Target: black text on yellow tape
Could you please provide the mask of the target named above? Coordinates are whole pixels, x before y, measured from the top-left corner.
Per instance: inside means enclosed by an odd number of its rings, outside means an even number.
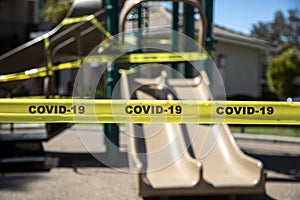
[[[160,100],[156,101],[140,100],[110,100],[54,99],[0,99],[0,122],[43,122],[54,123],[58,122],[81,123],[185,123],[216,124],[216,123],[237,124],[300,124],[300,103],[280,102],[262,102],[228,101],[170,101]]]

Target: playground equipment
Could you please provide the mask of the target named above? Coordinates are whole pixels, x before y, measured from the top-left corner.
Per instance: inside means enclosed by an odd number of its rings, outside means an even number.
[[[202,27],[198,29],[198,40],[202,46],[205,46],[205,37],[207,26],[206,16],[205,15],[202,8],[201,4],[196,0],[172,0],[168,0],[166,1],[175,2],[183,2],[186,4],[190,5],[194,8],[197,9],[200,15],[200,20],[198,20],[199,27]],[[132,10],[140,6],[143,2],[147,2],[151,1],[155,2],[160,0],[139,0],[135,1],[130,0],[126,1],[124,6],[120,14],[120,19],[119,26],[120,32],[124,32],[125,30],[125,25],[127,17]]]
[[[264,193],[264,177],[262,163],[243,154],[235,142],[227,125],[195,125],[187,124],[183,125],[175,124],[166,124],[160,125],[156,124],[146,125],[127,124],[127,129],[130,136],[130,141],[129,160],[134,172],[138,172],[137,179],[137,183],[139,194],[143,197],[183,195],[233,194],[252,193]],[[161,76],[153,79],[141,78],[128,78],[128,75],[123,71],[121,79],[121,89],[123,98],[128,99],[135,98],[140,100],[177,99],[212,100],[208,81],[205,74],[199,75],[198,77],[186,80],[174,79],[169,79],[166,72],[162,72]],[[197,8],[200,14],[198,38],[199,43],[205,46],[206,18],[198,1],[183,1]],[[133,8],[137,7],[136,3],[140,4],[147,1],[139,0],[141,1],[127,1],[120,15],[120,30],[124,32],[125,26],[125,20],[123,20]],[[190,146],[186,144],[191,144],[191,152],[186,151]],[[215,142],[210,146],[205,143]],[[186,142],[188,139],[190,143]]]
[[[140,135],[148,136],[151,129],[159,130],[157,134],[150,138],[146,137],[138,139],[131,136],[130,145],[130,158],[132,166],[138,170],[138,183],[140,195],[144,197],[167,195],[190,195],[260,193],[264,191],[264,181],[262,163],[246,156],[239,150],[226,125],[184,125],[174,124],[152,125],[150,129],[146,127],[128,124],[129,134],[133,136]],[[61,63],[77,61],[88,54],[95,46],[111,35],[102,27],[105,23],[105,11],[101,2],[97,0],[75,0],[67,17],[61,24],[49,33],[26,44],[0,57],[1,74],[17,73],[32,69],[45,67],[44,74],[36,77],[45,77],[43,94],[48,98],[55,93],[52,77],[52,67]],[[159,98],[169,99],[175,98],[182,99],[190,98],[200,100],[210,100],[211,96],[208,84],[203,75],[183,81],[178,79],[170,79],[163,73],[158,83],[156,79],[135,79],[135,84],[142,88],[135,91],[130,91],[127,74],[123,73],[121,81],[123,94],[126,99],[130,98],[129,94],[134,94],[137,99],[147,99],[154,100]],[[12,148],[21,142],[25,142],[29,146],[35,144],[42,148],[41,141],[48,140],[69,126],[68,124],[47,124],[45,133],[38,139],[36,134],[32,137],[24,133],[21,140],[12,134],[1,138],[1,152],[6,152],[8,147]],[[113,35],[118,32],[115,26],[119,27],[121,31],[125,31],[125,23],[127,16],[132,9],[137,8],[147,0],[127,0],[121,10],[119,24],[116,17],[118,10],[116,2],[106,1],[107,19],[107,29]],[[199,2],[195,0],[175,0],[171,2],[182,2],[197,9],[200,14],[198,40],[201,45],[205,46],[206,31],[209,27],[206,22],[206,17]],[[23,79],[10,82],[2,82],[0,86],[7,90],[1,91],[0,96],[8,96],[9,92],[21,83]],[[106,135],[118,146],[117,132],[119,130],[109,126],[105,128]],[[109,93],[114,86],[119,67],[115,67],[115,71],[109,71],[109,78],[114,79],[109,84]],[[161,166],[156,164],[154,156],[161,156],[166,158],[166,162]],[[155,154],[156,150],[166,147],[163,155]],[[216,142],[209,148],[205,145],[207,140]],[[160,88],[171,88],[175,93],[170,93]],[[2,160],[8,156],[15,156],[4,153],[0,155]],[[189,30],[195,24],[188,24],[185,30]],[[185,33],[193,36],[193,30]],[[191,92],[186,86],[187,80],[190,86]],[[188,96],[192,93],[196,94],[196,98]],[[150,92],[159,93],[160,98]],[[191,141],[190,145],[186,145],[187,140]],[[143,157],[139,157],[140,153],[144,153]],[[176,139],[172,142],[170,138]],[[185,150],[190,147],[190,151]],[[111,137],[112,133],[116,136]]]
[[[138,172],[137,185],[141,196],[146,197],[161,196],[184,195],[232,194],[255,193],[264,193],[264,177],[262,164],[261,162],[243,154],[235,142],[227,125],[173,124],[148,124],[144,125],[128,124],[127,127],[130,136],[130,142],[129,159],[133,171]],[[121,79],[121,88],[123,98],[128,99],[132,98],[140,100],[177,99],[184,99],[211,100],[211,97],[207,81],[204,72],[197,77],[192,79],[169,79],[163,70],[162,75],[157,78],[141,78],[131,77],[123,71]]]
[[[105,11],[103,7],[102,1],[96,0],[75,0],[72,5],[66,17],[66,19],[51,31],[7,53],[0,56],[1,75],[12,74],[17,74],[14,79],[6,81],[5,79],[0,82],[0,97],[12,97],[12,92],[29,78],[33,78],[44,77],[35,80],[34,86],[36,91],[40,91],[37,95],[46,97],[51,99],[58,87],[55,83],[52,67],[58,64],[73,61],[81,60],[83,56],[87,55],[94,47],[106,38],[105,33],[100,30],[99,27],[105,26]],[[71,124],[61,123],[51,123],[39,128],[39,130],[29,129],[29,132],[25,130],[21,134],[13,123],[10,126],[10,133],[19,132],[16,134],[1,134],[0,139],[1,155],[1,169],[9,169],[15,165],[15,161],[20,162],[20,157],[23,163],[30,162],[44,162],[42,141],[47,141],[71,126]],[[71,70],[75,71],[78,69],[71,69],[74,67],[67,67]],[[17,76],[19,72],[23,75]]]
[[[98,44],[105,39],[104,33],[100,31],[94,24],[90,22],[93,19],[86,20],[86,16],[93,14],[92,16],[99,21],[99,23],[104,24],[105,18],[105,11],[101,2],[102,1],[93,0],[83,1],[75,0],[68,13],[65,20],[52,30],[44,35],[33,40],[1,56],[0,55],[1,75],[23,72],[30,70],[47,66],[47,76],[52,76],[50,67],[59,63],[64,63],[76,60],[86,55]],[[8,82],[1,82],[1,88],[5,88],[5,90],[0,90],[0,96],[3,97],[10,96],[10,91],[20,84],[21,81],[13,81]],[[54,84],[53,80],[49,85],[45,86],[43,93],[45,95],[53,95],[54,91],[50,86],[50,84]]]

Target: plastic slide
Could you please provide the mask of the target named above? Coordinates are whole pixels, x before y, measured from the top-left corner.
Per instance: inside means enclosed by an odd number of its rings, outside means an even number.
[[[84,20],[77,22],[79,23],[60,24],[52,30],[47,33],[12,50],[0,56],[0,67],[1,75],[17,73],[36,68],[45,67],[49,61],[53,64],[69,62],[77,59],[88,54],[95,46],[105,39],[104,34],[95,27],[90,21]],[[75,18],[80,19],[80,17],[92,14],[97,18],[99,22],[103,24],[105,19],[105,11],[101,0],[74,0],[74,1],[66,17],[67,18]],[[10,82],[0,82],[0,97],[6,97],[9,93],[11,91],[23,81],[12,81]]]
[[[138,184],[139,193],[143,197],[183,195],[192,195],[241,194],[260,193],[264,193],[264,180],[263,167],[261,162],[245,155],[239,148],[235,142],[227,125],[172,124],[151,124],[139,125],[129,124],[127,129],[130,140],[129,159],[132,170],[138,173]],[[136,78],[123,72],[121,80],[121,89],[123,98],[128,99],[137,99],[158,100],[160,99],[207,100],[211,99],[210,91],[208,85],[209,83],[204,72],[196,78],[190,79],[168,79],[167,74],[164,70],[158,78]]]

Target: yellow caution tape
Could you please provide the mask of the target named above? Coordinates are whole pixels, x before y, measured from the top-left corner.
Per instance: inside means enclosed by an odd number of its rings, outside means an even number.
[[[43,77],[47,76],[47,72],[46,67],[42,67],[44,68],[37,68],[24,71],[26,72],[15,73],[4,75],[0,75],[0,82],[6,82],[11,81],[24,80],[32,78]]]
[[[89,21],[102,32],[103,32],[106,37],[109,38],[113,36],[101,25],[101,24],[94,15],[88,15],[84,16],[71,18],[65,18],[61,23],[62,26],[76,23],[87,21]]]
[[[90,16],[88,15],[79,17],[68,18],[64,18],[62,22],[61,23],[62,26],[73,24],[81,22],[88,21],[91,19],[87,18]]]
[[[73,62],[65,63],[59,65],[53,66],[51,58],[51,52],[49,48],[50,45],[49,36],[47,33],[44,37],[43,42],[44,40],[44,46],[47,59],[47,67],[35,68],[28,70],[24,72],[8,74],[4,75],[0,75],[0,82],[16,81],[21,80],[25,80],[27,79],[40,77],[51,76],[53,75],[53,71],[61,70],[65,69],[78,68],[81,66],[82,61],[83,60],[79,59],[78,60]],[[61,25],[66,25],[80,22],[85,21],[90,21],[100,30],[108,37],[112,37],[111,36],[103,27],[95,17],[94,15],[90,15],[88,16],[79,17],[73,18],[66,18],[62,21]]]
[[[172,40],[168,39],[151,38],[150,38],[144,37],[142,40],[143,44],[146,43],[151,44],[155,43],[156,44],[166,44],[170,45],[172,44]],[[137,38],[130,37],[126,37],[125,40],[126,43],[133,44],[137,44],[139,39]]]
[[[47,62],[46,75],[49,76],[53,75],[53,72],[51,70],[52,65],[51,54],[51,50],[49,48],[50,44],[49,37],[47,36],[45,37],[44,38],[44,47],[46,52],[45,52],[46,54]]]
[[[70,99],[75,98],[71,96],[59,95],[49,95],[49,97],[43,96],[17,96],[5,98],[1,98],[4,99],[8,99],[6,100],[11,99]]]
[[[105,55],[89,56],[84,59],[84,61],[89,63],[92,62],[104,63],[108,62],[127,63],[150,63],[171,62],[178,62],[191,61],[204,60],[208,58],[207,54],[206,53],[194,52],[168,52],[166,53],[137,53],[125,54],[121,56],[118,59],[116,56],[112,55]]]
[[[207,54],[203,53],[195,52],[187,52],[177,53],[173,52],[175,53],[143,53],[137,54],[139,53],[131,54],[127,54],[123,56],[119,59],[117,59],[117,62],[126,63],[147,63],[166,62],[172,62],[189,61],[202,60],[207,59]]]
[[[15,73],[3,75],[0,75],[0,83],[3,82],[16,81],[29,79],[34,78],[43,77],[47,76],[47,69],[46,67],[42,67],[40,68],[36,68],[28,70],[27,70],[24,72]],[[51,76],[52,76],[54,71],[69,69],[82,67],[81,66],[82,62],[81,58],[77,60],[72,62],[65,63],[50,67],[50,69],[48,75]]]
[[[109,38],[113,36],[101,25],[101,23],[97,20],[98,19],[94,17],[94,18],[91,19],[91,23],[96,26],[99,30],[103,32],[106,37]]]
[[[69,18],[65,18],[61,23],[62,26],[73,24],[86,21],[89,21],[102,32],[103,32],[106,37],[109,38],[113,36],[101,25],[101,24],[94,15],[85,15],[85,16]],[[169,39],[155,39],[143,38],[143,42],[152,43],[166,44],[170,44],[173,42]],[[136,38],[127,38],[129,37],[125,38],[125,41],[129,43],[136,43],[138,42]]]
[[[233,124],[300,124],[300,103],[282,102],[222,101],[177,101],[159,100],[155,101],[143,100],[105,100],[63,99],[0,99],[0,122],[26,122],[55,123],[59,122],[78,123],[185,123],[216,124],[220,123]]]
[[[31,69],[24,72],[0,75],[0,83],[3,82],[24,80],[32,78],[43,77],[48,76],[52,76],[54,71],[62,70],[67,69],[78,68],[82,65],[82,61],[90,63],[105,63],[109,62],[126,63],[144,63],[167,62],[178,62],[189,61],[202,60],[207,59],[207,54],[198,52],[192,52],[154,53],[137,53],[127,54],[123,55],[118,58],[114,55],[108,55],[88,56],[84,58],[79,58],[78,60],[70,62],[57,65],[53,65],[51,58],[51,50],[49,49],[50,43],[48,35],[44,36],[44,46],[47,59],[47,67],[35,68]],[[94,15],[88,15],[86,16],[70,18],[66,18],[61,22],[62,26],[85,21],[89,21],[95,26],[108,38],[112,37],[110,33],[104,28]],[[161,43],[167,43],[170,41],[162,40]]]
[[[78,59],[78,60],[71,62],[63,63],[52,67],[51,70],[54,71],[64,70],[67,69],[80,68],[82,63],[82,59]]]
[[[80,68],[83,61],[87,63],[105,63],[109,62],[126,63],[145,63],[168,62],[176,62],[191,61],[202,60],[207,59],[207,54],[198,52],[182,52],[178,53],[174,52],[172,53],[138,53],[126,54],[119,57],[115,55],[106,55],[88,56],[82,59],[80,59],[70,62],[57,65],[53,65],[48,63],[50,65],[48,69],[48,75],[47,72],[47,67],[36,68],[28,70],[24,72],[8,74],[4,75],[0,75],[0,83],[3,82],[13,81],[24,80],[32,78],[43,77],[48,76],[46,75],[52,76],[54,71],[76,68]]]

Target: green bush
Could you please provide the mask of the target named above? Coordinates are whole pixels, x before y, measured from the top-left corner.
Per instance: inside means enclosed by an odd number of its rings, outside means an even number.
[[[269,63],[268,70],[267,74],[268,84],[272,92],[273,92],[281,99],[283,99],[297,95],[297,88],[295,84],[294,83],[295,78],[300,75],[300,53],[299,49],[293,48],[285,51],[279,55],[271,58]]]

